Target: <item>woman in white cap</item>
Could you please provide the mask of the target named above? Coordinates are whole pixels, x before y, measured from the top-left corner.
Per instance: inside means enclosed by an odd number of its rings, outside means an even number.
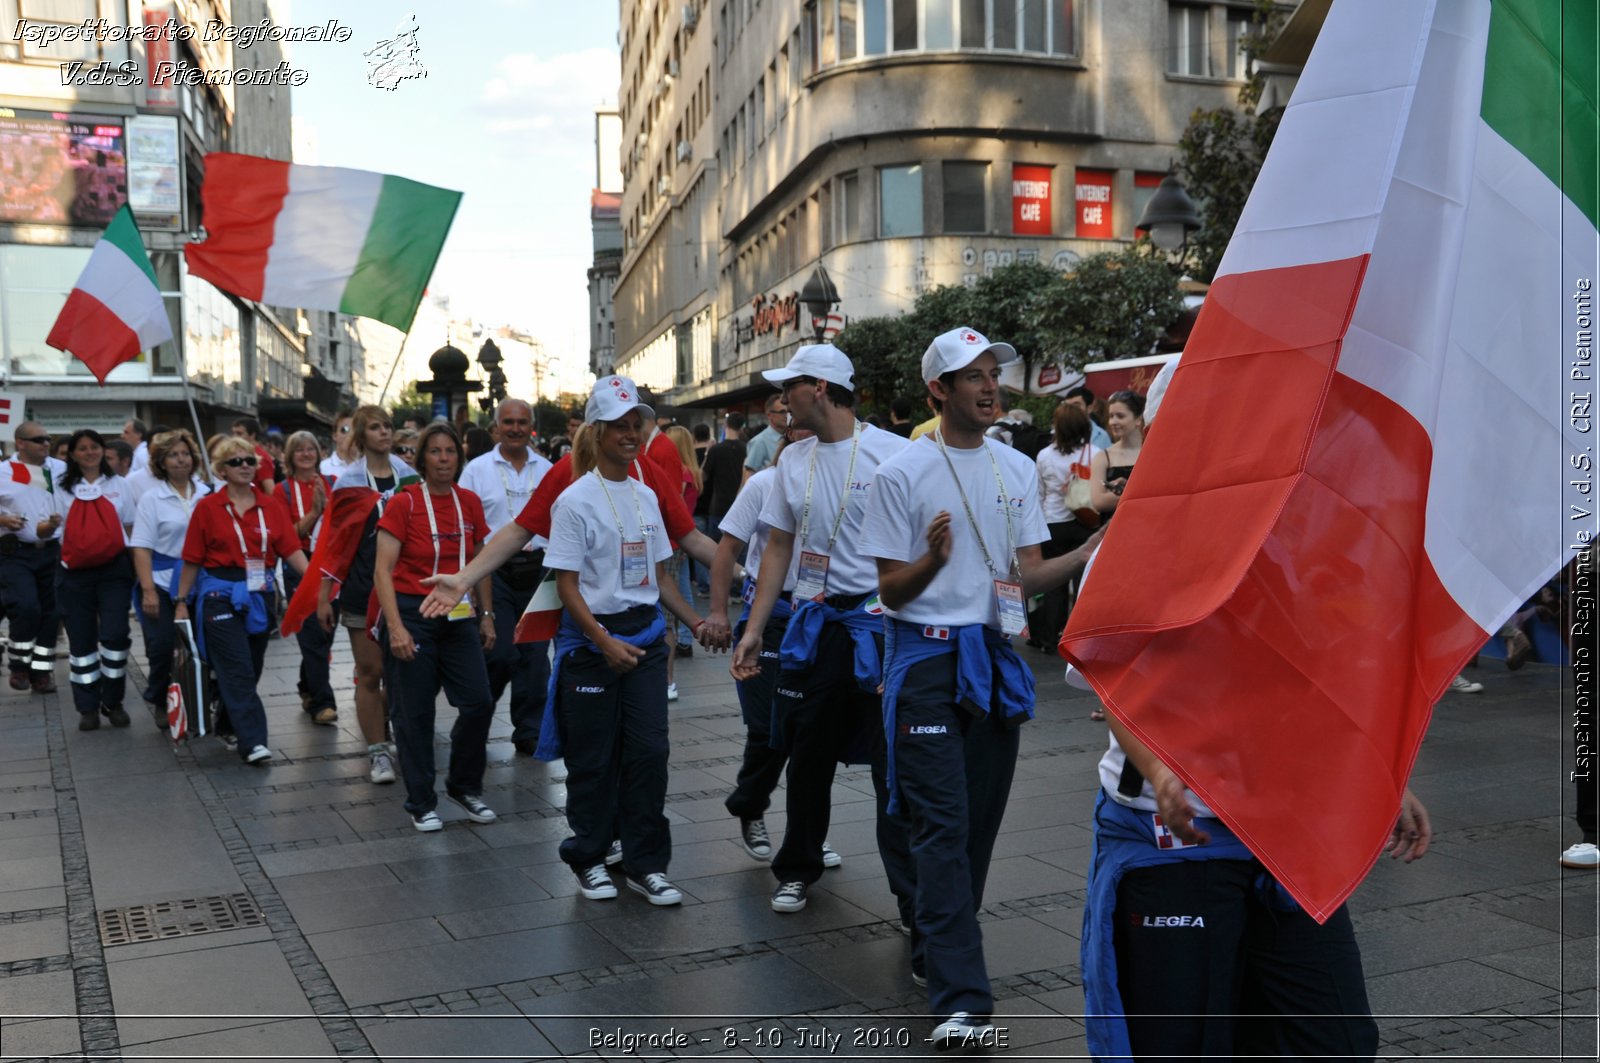
[[[670,826],[664,814],[668,752],[665,624],[661,605],[695,630],[703,623],[664,572],[672,551],[654,493],[627,475],[639,453],[652,409],[640,401],[631,379],[612,376],[598,382],[586,406],[585,425],[574,451],[574,482],[555,502],[545,566],[554,571],[563,614],[555,647],[552,704],[547,706],[538,754],[546,759],[564,755],[568,774],[567,816],[572,834],[560,846],[560,857],[573,869],[584,897],[598,901],[618,896],[604,859],[614,837],[621,838],[627,884],[654,905],[680,904],[683,895],[664,876],[671,856]]]

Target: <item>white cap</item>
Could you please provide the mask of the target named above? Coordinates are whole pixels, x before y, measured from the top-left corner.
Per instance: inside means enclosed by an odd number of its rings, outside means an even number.
[[[1018,359],[1018,354],[1012,345],[1002,342],[993,343],[971,328],[959,327],[936,337],[923,355],[922,370],[924,382],[931,382],[946,373],[964,368],[987,351],[993,351],[1000,366]]]
[[[614,375],[598,379],[586,404],[584,421],[590,424],[603,421],[616,421],[633,409],[641,409],[645,419],[653,419],[655,415],[652,407],[641,400],[638,389],[631,378]]]
[[[801,345],[784,368],[763,371],[762,376],[769,381],[780,386],[787,381],[801,377],[808,377],[833,383],[853,392],[853,365],[847,355],[832,344]]]

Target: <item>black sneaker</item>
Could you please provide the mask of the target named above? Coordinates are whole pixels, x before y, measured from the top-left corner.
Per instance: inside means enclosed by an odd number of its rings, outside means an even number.
[[[652,905],[665,906],[680,904],[682,900],[682,893],[661,873],[651,873],[637,878],[628,875],[626,882],[630,889],[645,896]]]
[[[601,900],[614,899],[619,895],[616,886],[602,862],[586,868],[572,868],[578,880],[580,891],[585,898],[592,900]]]
[[[763,818],[752,819],[741,819],[741,842],[744,849],[753,859],[764,862],[769,862],[773,856],[769,835]]]
[[[497,815],[491,808],[484,803],[478,795],[468,794],[455,794],[447,791],[446,796],[453,802],[462,808],[470,821],[480,824],[488,824],[496,821]]]
[[[771,905],[774,911],[786,913],[802,911],[807,905],[807,884],[799,881],[782,882],[772,897]]]
[[[930,1037],[935,1049],[941,1051],[956,1049],[977,1049],[986,1045],[986,1035],[990,1024],[988,1016],[976,1015],[965,1012],[957,1012],[935,1027]]]
[[[127,713],[121,705],[103,706],[101,710],[113,727],[128,727],[131,721]]]

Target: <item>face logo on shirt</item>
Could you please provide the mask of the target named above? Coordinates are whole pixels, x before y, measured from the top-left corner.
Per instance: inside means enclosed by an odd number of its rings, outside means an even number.
[[[1005,496],[998,494],[994,497],[995,511],[1001,513],[1005,512],[1007,508],[1019,510],[1023,508],[1024,498],[1020,496],[1008,498]]]

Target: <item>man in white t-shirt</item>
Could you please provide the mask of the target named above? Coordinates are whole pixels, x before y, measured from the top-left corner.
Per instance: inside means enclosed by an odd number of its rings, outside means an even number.
[[[487,660],[491,697],[497,705],[508,684],[512,692],[509,714],[513,727],[512,740],[518,752],[531,757],[536,748],[549,674],[548,642],[516,643],[515,628],[542,576],[545,540],[538,536],[492,574],[496,643]],[[494,413],[499,442],[495,447],[469,462],[460,476],[460,486],[479,495],[490,530],[490,540],[504,526],[513,522],[552,465],[528,445],[533,423],[532,406],[518,399],[505,399]]]
[[[779,884],[771,905],[781,913],[805,908],[807,889],[821,878],[836,763],[870,762],[878,804],[877,841],[887,876],[904,918],[909,917],[914,882],[905,827],[888,813],[880,697],[882,618],[876,599],[877,575],[873,562],[859,547],[868,494],[879,465],[908,446],[904,438],[856,421],[852,365],[843,352],[829,344],[801,346],[785,368],[762,374],[783,389],[792,425],[817,433],[784,449],[776,467],[776,480],[759,517],[770,530],[744,635],[737,646],[731,671],[742,682],[759,676],[762,635],[796,553],[799,559],[792,594],[794,610],[781,645],[772,712],[772,741],[789,753],[786,836],[771,865]]]
[[[911,821],[917,881],[913,943],[913,979],[927,986],[932,1013],[946,1018],[933,1032],[935,1047],[979,1046],[994,1006],[977,921],[987,870],[1014,773],[1022,723],[1033,716],[1034,680],[1010,641],[1024,632],[1029,597],[1063,582],[1084,565],[1088,547],[1046,562],[1038,545],[1050,539],[1039,502],[1036,466],[1027,456],[985,435],[998,407],[1001,366],[1018,358],[1010,344],[991,342],[971,328],[958,328],[936,338],[923,356],[923,378],[940,411],[939,426],[878,467],[859,547],[874,560],[887,621],[883,716],[889,739],[890,807]]]

